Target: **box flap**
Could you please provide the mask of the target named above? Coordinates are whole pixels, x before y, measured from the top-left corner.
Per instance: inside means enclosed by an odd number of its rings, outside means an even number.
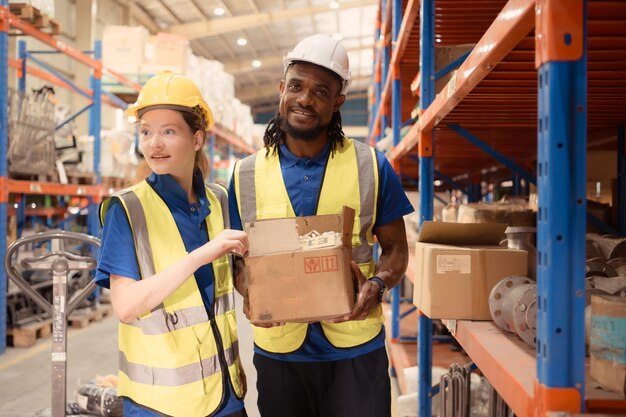
[[[272,219],[262,220],[246,223],[245,230],[248,235],[249,243],[249,256],[258,256],[279,253],[292,252],[301,250],[300,236],[298,230],[296,218],[281,218],[279,219]]]
[[[263,219],[245,224],[245,230],[248,235],[249,243],[249,256],[261,256],[273,254],[302,251],[302,245],[300,237],[314,231],[321,233],[332,231],[342,233],[342,246],[350,248],[354,223],[355,210],[344,205],[341,214],[335,214],[312,216],[303,216],[290,218]]]
[[[298,231],[300,235],[304,235],[314,230],[320,233],[331,231],[342,233],[342,241],[344,246],[351,247],[352,231],[354,224],[355,210],[352,208],[347,206],[343,206],[341,214],[335,214],[297,217]]]
[[[421,227],[418,238],[418,242],[422,242],[452,245],[499,245],[500,241],[505,238],[504,232],[507,226],[505,223],[462,223],[425,221]]]

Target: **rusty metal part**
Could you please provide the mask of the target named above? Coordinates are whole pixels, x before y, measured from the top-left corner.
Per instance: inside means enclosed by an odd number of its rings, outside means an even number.
[[[622,257],[626,257],[626,238],[618,238],[602,236],[595,234],[591,233],[587,235],[587,239],[592,241],[595,246],[600,249],[602,253],[606,258],[610,259]]]
[[[618,276],[626,276],[626,258],[620,257],[618,258],[614,258],[607,261],[607,265],[614,269]]]
[[[595,276],[587,278],[587,282],[588,288],[593,288],[602,290],[609,294],[615,294],[619,290],[624,287],[626,287],[626,276],[608,277],[598,276]]]
[[[593,276],[597,276],[614,277],[618,275],[616,271],[610,266],[605,258],[593,258],[585,261],[585,273],[587,277]]]

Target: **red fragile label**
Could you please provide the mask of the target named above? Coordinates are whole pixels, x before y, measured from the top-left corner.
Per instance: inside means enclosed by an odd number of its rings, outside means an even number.
[[[321,266],[320,257],[306,257],[308,258],[304,258],[304,263],[305,273],[317,273],[321,272]]]

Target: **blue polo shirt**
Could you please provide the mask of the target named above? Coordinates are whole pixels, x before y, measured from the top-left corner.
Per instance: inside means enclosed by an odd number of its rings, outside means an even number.
[[[311,158],[300,158],[291,153],[285,145],[281,145],[279,149],[280,164],[283,178],[294,212],[299,216],[306,216],[315,215],[317,203],[330,151],[330,141],[318,156]],[[295,352],[287,354],[277,354],[265,351],[255,345],[255,352],[279,360],[303,362],[332,361],[354,358],[384,347],[385,339],[384,326],[378,336],[366,344],[353,348],[336,348],[332,346],[323,333],[320,323],[315,323],[308,326],[308,332],[305,342],[302,347]],[[405,215],[414,211],[403,189],[399,179],[384,155],[377,151],[377,157],[379,173],[379,196],[377,204],[377,217],[374,225],[374,229],[390,223]],[[241,218],[239,214],[232,180],[229,187],[229,207],[231,224],[231,228],[242,230]]]
[[[198,174],[194,176],[193,186],[198,198],[198,203],[189,203],[185,191],[168,175],[157,175],[153,173],[148,177],[148,181],[170,209],[188,253],[209,242],[205,218],[211,213],[202,176]],[[113,274],[139,280],[140,275],[132,233],[123,206],[115,199],[107,212],[103,228],[99,260],[95,278],[98,285],[106,288],[110,287],[109,276]],[[211,311],[214,297],[214,276],[211,264],[205,264],[194,273],[207,312]],[[224,405],[216,417],[226,416],[244,409],[243,401],[235,396],[230,382],[225,394]],[[161,415],[136,404],[124,398],[124,417],[157,417]]]

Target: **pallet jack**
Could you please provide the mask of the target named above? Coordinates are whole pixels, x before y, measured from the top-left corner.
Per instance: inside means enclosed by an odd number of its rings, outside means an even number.
[[[100,239],[85,234],[58,230],[36,234],[18,239],[8,247],[4,260],[4,267],[8,276],[23,292],[52,317],[52,352],[51,417],[66,417],[67,365],[67,318],[86,298],[94,292],[96,285],[94,280],[77,292],[68,300],[68,272],[73,271],[94,271],[97,265],[96,259],[89,256],[78,255],[65,249],[65,243],[71,242],[100,247]],[[52,275],[53,289],[52,303],[49,302],[31,286],[23,277],[17,265],[21,267],[21,271],[50,271]],[[45,242],[58,243],[53,250],[38,256],[28,257],[14,262],[13,257],[18,254],[18,250],[29,245],[39,244]]]

